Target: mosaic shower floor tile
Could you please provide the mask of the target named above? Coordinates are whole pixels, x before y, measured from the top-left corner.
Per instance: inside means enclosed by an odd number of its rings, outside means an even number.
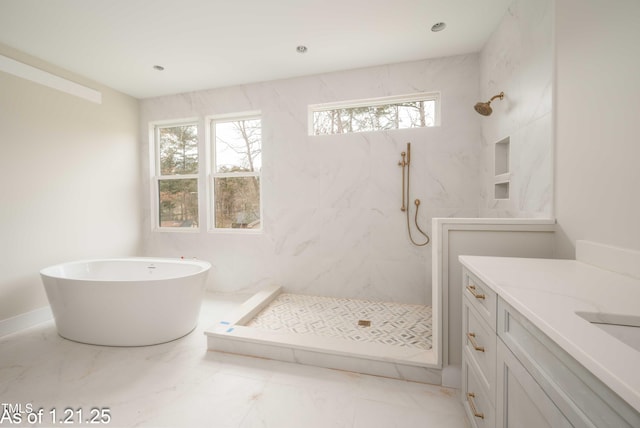
[[[245,326],[272,331],[283,331],[301,334],[310,334],[322,336],[337,337],[355,341],[379,343],[396,346],[410,347],[425,350],[431,349],[432,323],[431,306],[394,303],[342,298],[326,297],[282,293]]]

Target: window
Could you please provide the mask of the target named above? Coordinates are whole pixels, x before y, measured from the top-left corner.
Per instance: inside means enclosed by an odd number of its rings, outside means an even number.
[[[309,105],[310,135],[326,135],[347,133],[437,126],[439,122],[439,93],[428,93],[410,95],[337,103]]]
[[[212,222],[214,229],[261,229],[261,184],[260,180],[262,159],[261,118],[257,115],[250,116],[217,118],[210,119],[210,143],[212,158],[211,178],[213,218]]]
[[[155,126],[154,130],[155,150],[155,181],[157,214],[158,228],[198,228],[198,179],[199,167],[198,144],[198,131],[196,122],[166,126]]]

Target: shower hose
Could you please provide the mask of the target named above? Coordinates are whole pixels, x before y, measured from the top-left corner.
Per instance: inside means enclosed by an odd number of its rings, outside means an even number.
[[[418,223],[418,215],[420,203],[420,199],[415,199],[414,203],[416,207],[415,212],[414,222],[417,230],[426,238],[426,242],[420,243],[416,242],[413,238],[410,223],[410,210],[407,206],[406,213],[406,217],[407,229],[410,241],[417,246],[426,246],[430,241],[428,234],[423,231],[420,227]],[[407,193],[406,193],[408,201],[410,197],[410,163],[407,167],[407,183],[406,187]]]

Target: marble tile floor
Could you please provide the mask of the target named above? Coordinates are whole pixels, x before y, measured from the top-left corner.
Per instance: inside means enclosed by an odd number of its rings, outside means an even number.
[[[21,424],[6,419],[0,419],[0,426],[59,426],[67,408],[74,408],[73,426],[146,427],[215,427],[312,428],[351,427],[356,428],[469,427],[457,390],[437,386],[263,359],[208,351],[203,333],[209,320],[216,319],[238,306],[247,296],[209,294],[203,304],[199,326],[190,334],[173,342],[149,347],[127,348],[100,347],[72,342],[57,336],[53,320],[0,339],[0,412],[6,404],[44,409],[41,423],[29,424],[25,413]],[[86,424],[92,408],[105,409],[111,419],[108,424]],[[51,409],[57,413],[56,424],[52,423]],[[78,409],[82,409],[82,424],[78,420]]]

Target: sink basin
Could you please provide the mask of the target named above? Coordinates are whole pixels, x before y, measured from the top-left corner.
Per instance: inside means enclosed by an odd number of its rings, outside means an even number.
[[[576,312],[577,315],[624,343],[640,352],[640,316],[625,315],[601,313],[587,312]]]

